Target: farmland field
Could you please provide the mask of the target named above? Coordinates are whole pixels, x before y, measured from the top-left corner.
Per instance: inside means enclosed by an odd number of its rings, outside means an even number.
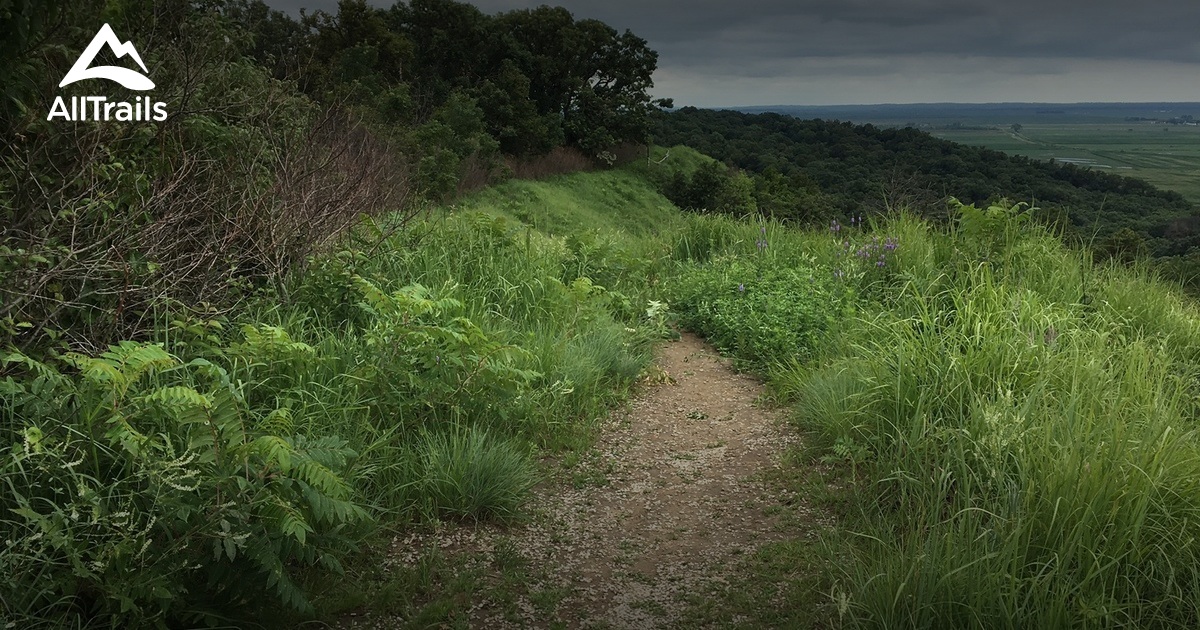
[[[946,129],[930,130],[934,136],[965,144],[979,145],[1013,154],[1025,155],[1037,159],[1052,159],[1144,179],[1161,188],[1177,191],[1192,201],[1200,204],[1200,127],[1154,124],[1143,122],[1025,124],[1017,134],[1005,126],[991,129]]]
[[[1200,103],[1098,103],[1064,104],[1026,103],[972,104],[939,103],[935,104],[818,106],[782,106],[738,108],[749,113],[770,111],[788,114],[803,119],[819,118],[888,127],[914,127],[954,142],[985,147],[1038,159],[1055,159],[1144,179],[1159,187],[1179,192],[1194,203],[1200,203],[1200,126],[1165,124],[1170,119],[1185,116],[1200,120]],[[1020,124],[1019,134],[1012,131],[1013,124]]]

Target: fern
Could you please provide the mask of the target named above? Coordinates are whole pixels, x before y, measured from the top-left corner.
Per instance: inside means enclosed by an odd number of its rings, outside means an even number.
[[[967,242],[978,249],[978,253],[985,257],[989,257],[1016,241],[1022,229],[1030,219],[1032,213],[1038,209],[1022,202],[1009,206],[1007,200],[1002,200],[985,208],[977,208],[973,205],[964,205],[958,199],[951,197],[949,203],[952,209],[958,213],[958,224],[960,232]]]
[[[213,400],[197,391],[191,387],[178,385],[176,386],[168,386],[159,388],[141,398],[144,402],[156,403],[170,409],[185,409],[196,407],[207,410],[212,408]]]
[[[11,412],[25,424],[23,438],[0,463],[0,481],[11,493],[0,494],[0,521],[19,534],[21,545],[0,549],[0,569],[9,575],[4,587],[24,594],[21,606],[30,610],[69,605],[80,588],[92,593],[98,610],[125,625],[143,625],[152,618],[181,620],[206,609],[221,610],[255,601],[258,592],[300,611],[312,609],[287,570],[296,563],[340,567],[335,557],[354,547],[347,533],[370,518],[342,474],[356,454],[340,438],[292,436],[293,414],[286,406],[253,410],[234,374],[250,365],[305,360],[315,352],[309,346],[292,340],[281,328],[258,326],[243,330],[245,342],[210,355],[215,361],[195,359],[184,364],[157,344],[121,343],[94,357],[73,353],[64,362],[76,372],[64,375],[50,366],[11,352],[1,357],[5,365],[18,365],[27,373],[23,379],[6,378],[0,385]],[[36,558],[43,569],[35,573],[15,568],[20,558]],[[207,608],[188,603],[201,593],[212,602]]]

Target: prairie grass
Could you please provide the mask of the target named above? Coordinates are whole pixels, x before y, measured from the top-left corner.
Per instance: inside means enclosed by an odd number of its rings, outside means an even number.
[[[878,303],[867,302],[828,339],[814,362],[777,374],[778,385],[795,404],[797,423],[819,428],[835,457],[851,460],[862,473],[856,491],[862,521],[845,540],[856,556],[843,575],[850,625],[872,627],[1193,627],[1199,622],[1200,546],[1193,532],[1200,513],[1200,449],[1196,432],[1198,312],[1173,291],[1137,270],[1094,267],[1088,255],[1071,251],[1035,228],[1022,231],[982,260],[958,231],[944,236],[902,219],[899,271],[880,288]]]
[[[645,281],[666,268],[667,259],[649,239],[622,238],[626,233],[652,234],[671,206],[629,171],[611,171],[513,184],[463,201],[470,209],[445,209],[394,231],[387,218],[365,221],[340,250],[315,259],[278,294],[267,294],[237,313],[219,314],[200,308],[164,308],[152,342],[116,346],[106,355],[40,363],[17,353],[0,353],[4,373],[0,417],[14,454],[0,469],[0,482],[23,491],[1,501],[0,526],[22,545],[0,549],[0,566],[13,568],[29,558],[41,558],[43,572],[8,571],[2,587],[25,595],[0,610],[0,618],[21,625],[183,624],[260,616],[274,605],[311,615],[305,591],[354,558],[353,550],[387,530],[433,519],[516,519],[537,476],[541,453],[588,448],[598,419],[625,396],[666,331],[661,317],[646,311],[655,290]],[[55,523],[89,507],[100,515],[125,512],[134,495],[144,528],[126,535],[113,526],[99,535],[56,534]],[[219,545],[218,558],[178,568],[180,546],[210,558],[209,544]],[[220,410],[220,442],[193,428]],[[164,470],[190,481],[149,493]],[[207,579],[229,585],[218,591],[193,588]],[[228,503],[228,485],[239,488],[239,503]],[[210,523],[196,515],[221,514]]]
[[[823,556],[839,623],[852,627],[1196,627],[1200,622],[1200,545],[1194,531],[1200,515],[1200,444],[1196,421],[1200,400],[1200,309],[1141,266],[1096,265],[1088,252],[1069,249],[1044,229],[1024,220],[1022,207],[965,210],[948,230],[900,214],[870,225],[799,231],[768,223],[689,215],[670,241],[678,267],[667,288],[683,321],[770,379],[778,398],[791,403],[798,426],[815,434],[822,461],[845,465],[848,509],[839,532],[825,539]]]
[[[237,613],[230,602],[193,597],[185,586],[209,579],[260,585],[262,571],[317,564],[268,594],[300,612],[308,610],[301,587],[325,583],[357,545],[426,520],[518,519],[544,453],[577,454],[591,445],[599,418],[628,393],[673,320],[703,335],[765,378],[826,462],[845,472],[847,488],[835,499],[844,522],[822,543],[784,543],[748,567],[764,580],[725,602],[765,623],[889,627],[1190,627],[1200,626],[1200,434],[1200,315],[1195,304],[1142,267],[1100,266],[1004,206],[968,212],[949,230],[903,215],[805,230],[771,221],[680,213],[655,191],[653,182],[703,163],[701,155],[678,146],[618,169],[493,186],[393,232],[386,219],[365,222],[340,252],[316,258],[278,294],[227,317],[198,308],[165,312],[154,343],[116,348],[107,356],[40,364],[6,353],[0,420],[13,446],[0,480],[11,487],[60,489],[18,505],[0,498],[1,524],[21,537],[21,554],[0,549],[0,567],[40,558],[38,572],[10,572],[4,588],[28,594],[2,613],[22,624],[186,623]],[[35,541],[38,529],[84,504],[111,515],[146,485],[202,438],[179,419],[220,401],[232,445],[245,462],[216,459],[222,480],[206,480],[194,494],[165,494],[139,539],[108,530],[95,541],[61,539],[71,557]],[[440,561],[350,589],[359,594],[315,602],[324,613],[374,600],[427,624],[447,623],[483,577],[456,573]],[[186,539],[165,517],[181,505],[193,516],[216,506],[269,516],[233,520],[230,532],[210,533],[199,521],[183,534],[254,542],[252,564],[235,543],[198,573],[172,574],[174,547],[157,541]],[[73,574],[70,563],[144,544],[138,572]],[[791,610],[770,611],[785,591],[819,586],[831,597],[815,622]],[[102,414],[116,407],[133,431],[94,431]],[[701,602],[689,620],[729,622],[714,600]],[[238,479],[247,505],[227,506],[222,484]],[[115,491],[74,496],[83,476]],[[145,355],[161,367],[144,371],[123,358]],[[93,365],[91,383],[73,365]],[[378,559],[358,557],[351,572]],[[86,453],[86,467],[66,467]]]

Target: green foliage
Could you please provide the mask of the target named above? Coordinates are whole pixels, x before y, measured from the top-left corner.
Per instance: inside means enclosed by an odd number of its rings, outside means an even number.
[[[0,154],[0,294],[0,345],[15,345],[40,357],[48,348],[96,349],[126,338],[148,339],[146,314],[172,301],[188,304],[210,302],[224,309],[258,289],[280,290],[289,271],[300,268],[361,216],[396,210],[409,217],[430,202],[487,184],[505,173],[499,150],[526,155],[544,153],[565,142],[593,157],[610,156],[619,143],[646,141],[655,55],[642,40],[593,20],[576,21],[566,10],[544,8],[492,17],[467,4],[434,0],[378,9],[360,0],[340,2],[335,14],[318,11],[296,20],[255,0],[224,3],[68,3],[48,8],[22,1],[0,4],[0,24],[8,35],[0,49],[2,143]],[[172,114],[167,121],[76,128],[49,123],[30,103],[43,101],[96,28],[107,21],[124,38],[135,42],[154,75],[157,96]],[[83,94],[73,85],[62,96]],[[133,99],[119,90],[109,98]]]
[[[663,194],[680,208],[690,209],[699,212],[715,212],[740,217],[752,216],[757,210],[753,181],[743,173],[730,171],[716,162],[709,162],[700,166],[690,177],[678,170],[663,188]]]
[[[957,233],[948,236],[902,224],[901,271],[884,279],[880,303],[867,302],[822,345],[814,362],[777,373],[779,390],[797,403],[797,420],[821,431],[832,460],[852,463],[859,483],[853,497],[862,516],[851,524],[852,562],[841,561],[841,597],[850,625],[866,627],[924,626],[973,627],[992,619],[1014,627],[1190,627],[1196,623],[1197,544],[1186,532],[1200,511],[1195,488],[1200,477],[1194,424],[1200,312],[1161,285],[1118,267],[1096,271],[1087,255],[1064,250],[1053,238],[1025,221],[1020,207],[1001,205],[963,212]]]
[[[1144,238],[1129,228],[1121,228],[1098,243],[1095,248],[1097,256],[1102,259],[1113,259],[1126,264],[1131,264],[1146,257],[1149,252]]]
[[[8,447],[3,464],[5,548],[0,554],[5,571],[6,615],[19,621],[80,619],[84,624],[162,625],[203,618],[218,619],[239,609],[260,607],[270,598],[301,611],[310,606],[290,573],[298,563],[339,570],[339,558],[353,546],[353,528],[370,520],[344,476],[355,453],[341,438],[277,432],[289,425],[286,406],[263,413],[249,405],[243,384],[230,376],[240,362],[259,363],[312,352],[277,329],[246,327],[245,340],[208,360],[199,358],[184,363],[157,344],[122,342],[96,357],[68,354],[63,361],[75,371],[66,373],[17,353],[6,354],[3,363],[23,367],[26,377],[5,380],[3,429]],[[37,572],[19,569],[36,562]]]
[[[1042,208],[1038,220],[1055,227],[1073,241],[1089,243],[1127,227],[1143,238],[1152,257],[1183,256],[1200,244],[1200,229],[1194,206],[1177,193],[1157,189],[1144,181],[1094,169],[1043,161],[941,140],[916,129],[880,128],[827,120],[802,120],[780,114],[752,114],[687,107],[655,115],[654,142],[664,145],[684,144],[755,176],[760,190],[759,211],[783,218],[806,221],[889,212],[901,208],[935,219],[945,218],[943,202],[951,193],[968,204],[987,204],[997,196],[1017,200],[1029,200]]]
[[[823,335],[842,310],[850,293],[828,269],[823,269],[800,241],[794,240],[777,224],[737,222],[718,217],[696,217],[682,234],[675,251],[678,257],[688,262],[680,266],[665,289],[684,326],[704,335],[715,345],[760,372],[769,372],[778,366],[807,360]],[[753,236],[755,240],[752,249],[747,242]]]
[[[258,40],[250,53],[260,62],[288,72],[316,99],[350,102],[390,132],[406,136],[405,125],[425,125],[456,98],[471,98],[482,106],[480,119],[490,140],[508,154],[541,155],[563,142],[599,159],[622,142],[644,143],[647,138],[650,113],[658,108],[648,95],[658,55],[631,32],[620,33],[597,20],[577,20],[564,8],[547,6],[490,16],[471,5],[450,0],[419,0],[379,10],[359,0],[340,2],[336,13],[315,12],[296,23],[282,13],[272,13],[254,3],[244,11],[232,11]],[[447,158],[432,151],[425,170],[448,167]],[[418,145],[426,147],[428,129],[415,138]],[[433,198],[440,199],[444,187],[432,186]]]
[[[456,91],[452,93],[431,119],[416,130],[415,135],[426,152],[419,162],[417,171],[418,183],[425,195],[434,200],[444,200],[454,193],[465,175],[465,169],[472,160],[483,164],[483,168],[489,171],[495,169],[499,146],[496,139],[486,133],[484,115],[474,99]]]
[[[156,8],[150,3],[66,3],[57,14],[64,22],[41,37],[27,56],[46,69],[26,77],[37,81],[37,93],[56,94],[56,83],[101,24],[109,21],[122,38],[135,41],[153,74],[156,96],[172,115],[167,121],[75,126],[46,122],[46,111],[26,110],[3,129],[0,219],[0,321],[10,321],[0,345],[14,345],[40,358],[50,349],[99,349],[123,339],[147,339],[153,315],[172,303],[213,303],[224,310],[256,289],[275,284],[361,216],[392,208],[407,194],[408,173],[382,142],[342,111],[319,104],[240,55],[247,34],[239,23],[218,12],[182,3]],[[63,97],[88,93],[88,82],[66,88]],[[135,97],[116,86],[110,100],[131,100]]]
[[[434,298],[426,288],[417,283],[387,294],[365,279],[356,276],[355,281],[363,297],[363,305],[374,321],[364,332],[364,343],[374,360],[361,374],[378,389],[372,400],[379,413],[395,414],[394,422],[403,425],[407,418],[421,417],[418,409],[425,406],[435,417],[457,420],[481,407],[489,406],[501,421],[512,407],[508,401],[521,397],[529,384],[542,376],[536,371],[522,367],[529,363],[529,354],[518,346],[500,343],[492,339],[477,325],[462,315],[464,304],[451,298]]]
[[[715,261],[707,266],[685,273],[669,292],[685,326],[706,336],[714,345],[742,359],[760,370],[779,363],[805,360],[836,312],[836,302],[827,287],[817,285],[812,267],[780,269],[730,261]]]
[[[958,233],[967,247],[969,255],[986,259],[999,252],[1008,250],[1020,236],[1023,224],[1027,222],[1035,209],[1022,202],[1009,207],[1007,200],[1002,200],[985,208],[977,208],[973,205],[965,205],[951,196],[949,203],[953,212],[957,213],[957,223]]]

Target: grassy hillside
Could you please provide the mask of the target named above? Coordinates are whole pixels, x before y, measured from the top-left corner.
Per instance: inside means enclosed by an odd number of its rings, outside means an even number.
[[[842,622],[855,627],[1192,627],[1199,622],[1200,549],[1190,531],[1200,512],[1200,444],[1196,424],[1200,386],[1200,309],[1141,270],[1095,265],[1088,254],[1068,249],[1014,207],[958,208],[949,233],[902,215],[862,227],[834,225],[828,232],[802,232],[706,219],[710,242],[741,244],[761,233],[758,251],[730,244],[707,252],[708,265],[681,267],[671,292],[685,322],[763,373],[795,410],[794,422],[819,436],[818,460],[840,464],[845,534],[826,541],[831,594]]]
[[[696,171],[707,159],[678,146],[617,170],[502,183],[409,224],[367,220],[337,248],[239,312],[217,313],[200,307],[163,309],[152,339],[115,345],[104,353],[30,357],[6,350],[0,425],[11,448],[3,466],[5,548],[0,551],[4,616],[21,626],[192,623],[206,619],[266,619],[282,607],[309,618],[313,598],[325,613],[362,605],[399,610],[416,625],[449,623],[462,601],[490,587],[464,568],[428,562],[384,575],[373,569],[381,534],[428,524],[519,519],[545,453],[565,466],[591,442],[597,419],[624,397],[673,321],[699,333],[767,380],[815,445],[788,460],[799,491],[811,492],[810,459],[826,463],[837,479],[816,484],[840,506],[841,528],[815,561],[785,544],[769,570],[710,606],[767,626],[789,605],[752,592],[797,592],[798,574],[779,563],[819,563],[824,596],[803,599],[813,625],[1044,627],[1105,625],[1193,627],[1200,621],[1200,548],[1189,533],[1200,515],[1200,439],[1195,427],[1200,389],[1200,313],[1192,303],[1139,269],[1096,264],[1028,220],[1020,206],[955,207],[950,226],[935,226],[903,214],[806,231],[772,221],[678,212],[656,190],[679,171]],[[349,562],[350,579],[331,580]]]
[[[1200,513],[1200,443],[1196,429],[1200,368],[1200,313],[1194,303],[1140,269],[1095,264],[1088,254],[1068,248],[1016,206],[952,207],[953,224],[944,229],[901,214],[867,223],[804,231],[761,220],[673,214],[632,178],[634,170],[656,181],[704,161],[678,147],[661,165],[637,165],[625,173],[568,177],[540,184],[514,184],[470,200],[464,206],[498,208],[559,230],[584,227],[617,237],[597,275],[640,267],[652,274],[655,297],[665,298],[683,326],[698,332],[771,382],[779,399],[794,408],[794,423],[815,435],[814,449],[793,458],[799,491],[813,492],[812,481],[802,479],[810,457],[834,467],[843,532],[825,541],[823,586],[833,599],[804,599],[811,623],[872,627],[937,626],[1028,627],[1108,625],[1190,627],[1197,622],[1198,547],[1187,532]],[[704,606],[769,625],[781,617],[754,592],[795,592],[802,572],[781,570],[772,562],[745,588]],[[628,212],[568,214],[561,207],[598,208],[575,195],[628,192],[669,230],[631,223]],[[772,553],[812,566],[787,543]]]
[[[542,181],[512,180],[495,186],[457,202],[453,207],[454,212],[479,211],[504,214],[551,235],[567,236],[589,231],[619,232],[639,237],[651,236],[671,229],[681,219],[678,210],[652,187],[645,177],[645,165],[640,164],[624,169],[556,178]]]

